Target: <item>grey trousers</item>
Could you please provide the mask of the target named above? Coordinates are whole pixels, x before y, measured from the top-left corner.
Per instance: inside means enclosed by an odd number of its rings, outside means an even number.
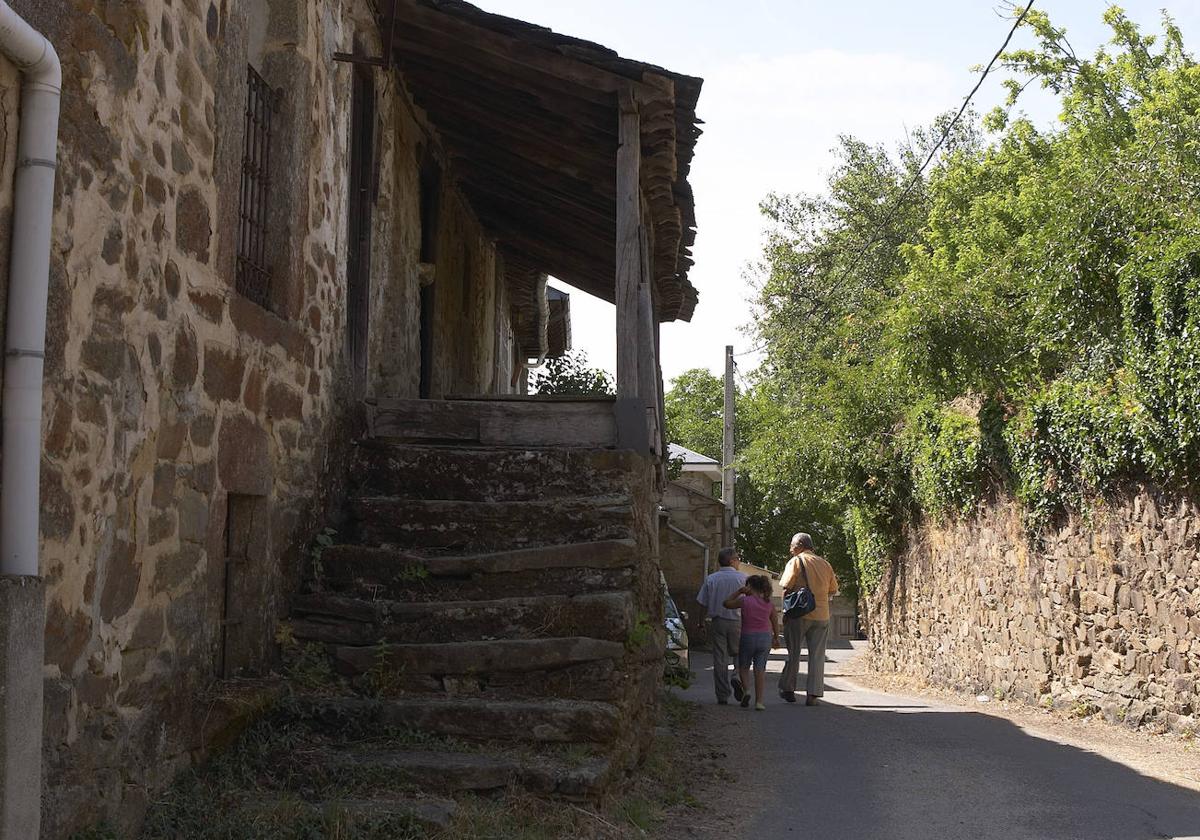
[[[823,697],[825,656],[829,630],[829,620],[820,621],[801,618],[784,622],[784,638],[788,653],[788,657],[779,681],[779,691],[787,693],[795,692],[802,648],[806,646],[808,651],[806,690],[807,695],[813,697]]]
[[[735,664],[740,638],[740,621],[720,618],[713,618],[710,623],[710,639],[712,651],[714,682],[715,693],[718,700],[727,700],[731,694],[730,677],[730,666]]]

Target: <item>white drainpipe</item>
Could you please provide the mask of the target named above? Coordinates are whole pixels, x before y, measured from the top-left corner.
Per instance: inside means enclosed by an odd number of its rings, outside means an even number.
[[[43,372],[50,255],[61,82],[61,68],[57,54],[48,40],[0,0],[0,50],[23,73],[12,226],[2,410],[2,467],[0,471],[0,574],[37,577],[39,573],[39,506]]]
[[[701,577],[702,581],[708,575],[710,552],[708,545],[695,537],[672,524],[668,521],[667,525],[668,529],[690,542],[701,548],[703,552],[703,560],[704,566],[703,573]]]

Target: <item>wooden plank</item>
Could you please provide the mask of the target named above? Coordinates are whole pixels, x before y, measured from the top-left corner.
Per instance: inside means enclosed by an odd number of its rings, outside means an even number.
[[[425,400],[384,398],[375,407],[372,429],[374,436],[432,440],[457,440],[495,446],[554,446],[613,447],[617,444],[611,399],[565,401],[488,399]]]
[[[480,442],[485,445],[500,446],[553,446],[612,447],[616,445],[616,427],[610,404],[602,404],[585,413],[573,413],[565,416],[557,411],[542,411],[535,414],[520,412],[495,412],[480,419]]]
[[[514,36],[501,34],[445,13],[425,8],[414,0],[398,0],[397,12],[402,22],[399,30],[407,24],[441,32],[461,49],[467,47],[487,52],[507,61],[518,63],[537,71],[579,84],[610,92],[633,88],[649,98],[660,95],[660,91],[645,85],[627,75],[599,67],[578,56],[569,57],[558,49],[533,46]],[[521,33],[523,38],[528,39],[536,34],[536,28],[530,26],[530,31]]]
[[[645,402],[640,398],[639,349],[639,287],[642,275],[640,174],[641,170],[640,121],[636,102],[631,92],[623,91],[620,97],[619,128],[620,145],[617,152],[616,189],[615,292],[616,316],[616,380],[617,400],[614,409],[620,447],[648,454],[649,446],[645,421]]]
[[[452,405],[436,400],[410,400],[396,401],[380,400],[380,404],[372,410],[371,432],[374,437],[391,437],[413,439],[475,441],[479,439],[479,418],[469,413],[458,411]]]
[[[443,398],[448,401],[474,401],[497,402],[530,403],[594,403],[607,405],[606,412],[616,397],[604,395],[599,396],[563,394],[564,395],[528,394],[496,395],[492,394],[450,394]]]

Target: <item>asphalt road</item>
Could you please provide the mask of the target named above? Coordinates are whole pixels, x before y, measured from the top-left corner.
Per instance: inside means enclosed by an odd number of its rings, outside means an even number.
[[[1154,838],[1200,838],[1200,792],[1155,779],[1090,751],[1032,734],[1008,720],[922,699],[868,691],[837,675],[853,650],[829,650],[825,704],[815,707],[784,703],[777,694],[774,675],[769,673],[766,712],[715,706],[710,662],[705,654],[693,652],[691,665],[698,679],[682,696],[703,703],[699,723],[731,779],[695,794],[718,810],[680,832],[688,837],[807,838],[834,840],[1150,840]],[[783,651],[774,652],[771,669],[782,668]]]

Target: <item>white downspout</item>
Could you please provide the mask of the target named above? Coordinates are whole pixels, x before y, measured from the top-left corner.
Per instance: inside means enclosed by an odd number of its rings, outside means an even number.
[[[0,470],[0,574],[36,577],[39,573],[39,517],[42,393],[51,238],[61,86],[61,65],[52,44],[0,0],[0,51],[12,61],[23,75],[14,198],[6,330],[2,414],[2,466]]]
[[[703,558],[704,566],[701,578],[702,582],[708,574],[710,551],[708,546],[705,543],[672,524],[668,520],[667,525],[668,529],[690,542],[703,549]]]

